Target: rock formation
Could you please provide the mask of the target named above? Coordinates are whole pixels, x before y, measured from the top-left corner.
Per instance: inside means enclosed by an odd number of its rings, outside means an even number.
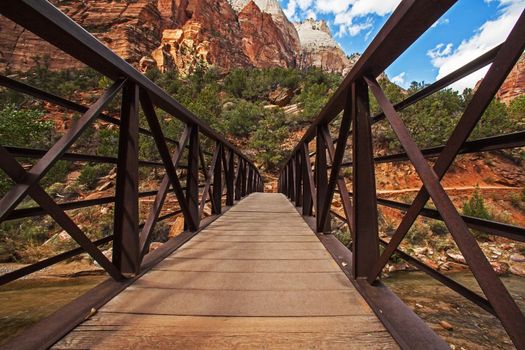
[[[498,92],[497,96],[503,103],[508,103],[518,96],[525,94],[525,54],[523,54],[508,76],[506,80]]]
[[[143,71],[155,66],[164,71],[175,69],[185,74],[191,72],[197,65],[214,66],[224,73],[238,67],[295,67],[304,68],[316,66],[331,72],[345,73],[352,64],[332,37],[325,22],[308,21],[294,26],[287,18],[277,0],[136,0],[132,1],[112,0],[84,0],[80,1],[52,0],[50,1],[123,58]],[[0,70],[24,71],[34,67],[36,58],[48,57],[47,66],[53,70],[84,67],[81,63],[5,18],[0,16]]]
[[[100,0],[76,1],[52,0],[51,2],[57,6],[66,14],[108,46],[120,56],[130,62],[138,63],[143,56],[145,52],[150,52],[159,46],[162,33],[159,25],[162,21],[156,2],[148,0],[137,0],[133,2]],[[26,70],[34,66],[36,57],[49,57],[48,65],[50,69],[78,68],[83,66],[81,63],[49,44],[43,42],[36,36],[3,17],[0,17],[0,69]]]
[[[258,68],[281,67],[295,67],[296,52],[294,48],[283,36],[283,34],[273,20],[271,15],[261,11],[254,1],[250,1],[238,14],[238,18],[242,34],[242,39],[245,52],[254,66]]]
[[[303,22],[295,24],[301,43],[301,50],[298,56],[298,64],[300,68],[305,68],[313,66],[318,67],[326,71],[334,72],[343,74],[347,73],[353,64],[333,37],[329,28],[325,21],[317,21],[310,19]]]
[[[178,23],[175,28],[164,29],[160,46],[152,52],[152,56],[162,70],[175,68],[184,73],[190,72],[197,64],[212,65],[223,71],[228,71],[237,67],[246,67],[252,64],[245,53],[241,31],[238,20],[237,15],[226,0],[193,0],[185,1],[181,0],[177,10]]]
[[[292,49],[297,53],[300,51],[301,46],[299,36],[295,27],[286,16],[281,7],[278,0],[254,0],[255,3],[260,10],[265,13],[270,14],[277,27],[281,32],[285,40]],[[246,7],[251,0],[229,0],[230,3],[235,11],[240,12]]]

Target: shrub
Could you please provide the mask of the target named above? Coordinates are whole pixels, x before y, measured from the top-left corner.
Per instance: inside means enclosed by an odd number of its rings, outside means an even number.
[[[222,116],[225,129],[226,132],[236,136],[244,137],[248,136],[257,129],[258,123],[262,118],[265,112],[263,108],[258,105],[248,101],[242,100],[237,100],[231,109],[222,112]]]
[[[440,236],[441,236],[445,235],[448,231],[448,230],[444,222],[434,220],[431,224],[430,227],[431,230],[433,234]]]
[[[44,112],[38,109],[31,109],[20,107],[14,104],[7,104],[0,112],[0,137],[3,145],[34,148],[41,148],[46,146],[50,146],[53,140],[53,132],[54,126],[52,122],[43,120]]]
[[[492,219],[492,217],[485,205],[484,199],[478,187],[477,187],[471,198],[463,204],[463,214],[469,216],[476,217],[481,219],[490,220]],[[484,232],[476,230],[471,230],[475,236],[475,237],[484,239],[488,238],[488,234]]]
[[[77,181],[88,189],[93,189],[98,182],[99,178],[106,175],[112,168],[112,166],[107,164],[99,164],[95,165],[86,165],[81,171]]]
[[[414,245],[420,244],[425,241],[426,238],[428,233],[428,229],[427,225],[424,224],[419,222],[415,222],[407,233],[406,238],[407,241]]]

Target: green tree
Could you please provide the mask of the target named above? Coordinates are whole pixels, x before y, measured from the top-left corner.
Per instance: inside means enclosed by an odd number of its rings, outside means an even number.
[[[39,109],[31,109],[25,108],[12,104],[7,104],[0,112],[0,137],[3,145],[40,148],[50,146],[53,140],[53,122],[43,120],[44,112]]]
[[[289,133],[287,126],[283,123],[284,119],[282,112],[265,113],[264,118],[260,120],[257,129],[250,139],[250,146],[256,150],[256,161],[262,165],[264,169],[271,171],[275,169],[284,158],[286,153],[283,149],[282,146]]]
[[[224,128],[226,132],[235,136],[243,137],[247,137],[257,129],[259,120],[264,116],[264,109],[260,106],[254,103],[241,99],[233,102],[233,106],[230,108],[222,112]]]

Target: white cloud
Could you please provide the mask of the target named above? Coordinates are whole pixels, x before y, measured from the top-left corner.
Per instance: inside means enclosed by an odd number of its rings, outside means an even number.
[[[406,72],[403,72],[398,75],[392,78],[391,81],[396,84],[400,86],[404,87],[406,82],[405,79]]]
[[[438,69],[437,80],[447,75],[468,63],[499,44],[505,40],[519,17],[525,6],[525,1],[521,0],[488,0],[491,1],[498,1],[500,8],[499,15],[496,19],[485,22],[482,26],[475,31],[472,37],[462,41],[458,47],[453,51],[452,44],[439,44],[433,49],[427,52],[432,64]],[[474,87],[477,82],[486,74],[488,68],[486,67],[455,83],[451,87],[459,91],[469,87]]]
[[[350,6],[352,4],[356,1],[354,0],[341,0],[337,1],[331,0],[317,0],[316,3],[316,8],[319,12],[324,13],[332,13],[334,14],[346,12]]]
[[[380,1],[365,0],[289,0],[286,8],[283,12],[293,21],[303,20],[309,18],[317,18],[319,14],[330,15],[334,15],[334,20],[333,25],[338,28],[337,36],[342,37],[348,35],[355,36],[373,27],[373,15],[384,16],[391,13],[399,4],[402,0],[378,0]]]
[[[453,45],[452,43],[448,43],[447,45],[440,43],[434,48],[428,51],[427,50],[427,54],[432,60],[433,65],[438,66],[439,66],[441,61],[440,60],[444,58],[446,59],[452,52]]]

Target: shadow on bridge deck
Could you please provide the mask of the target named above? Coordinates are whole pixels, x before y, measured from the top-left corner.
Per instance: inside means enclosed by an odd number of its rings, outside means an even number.
[[[81,324],[55,345],[53,349],[118,348],[193,348],[220,349],[243,348],[348,348],[391,349],[399,347],[314,233],[284,195],[255,193],[243,200],[166,259],[105,305],[90,319]]]

